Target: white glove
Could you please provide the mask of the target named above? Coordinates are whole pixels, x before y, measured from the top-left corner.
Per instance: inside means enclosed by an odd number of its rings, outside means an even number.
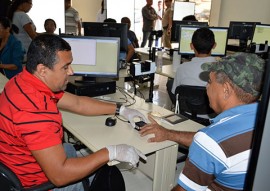
[[[121,106],[120,109],[119,114],[126,118],[128,120],[129,120],[130,123],[133,128],[135,128],[135,124],[134,119],[136,117],[138,117],[145,122],[147,122],[147,120],[145,116],[140,112],[137,110],[125,107],[126,106]]]
[[[147,158],[143,153],[132,146],[131,146],[124,144],[120,144],[118,145],[111,145],[106,147],[109,152],[109,161],[116,160],[120,162],[125,162],[132,163],[130,164],[134,167],[136,167],[136,165],[139,161],[139,157],[143,158],[141,159],[147,160]]]

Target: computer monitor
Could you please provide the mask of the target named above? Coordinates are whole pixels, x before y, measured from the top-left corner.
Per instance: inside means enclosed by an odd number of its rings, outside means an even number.
[[[174,9],[173,14],[173,20],[176,20],[181,21],[185,16],[190,15],[195,15],[195,2],[188,2],[176,1],[174,2],[173,11]]]
[[[171,42],[179,42],[179,34],[180,26],[188,25],[195,26],[208,26],[208,23],[206,22],[190,21],[174,21],[172,22],[171,35]]]
[[[83,22],[84,34],[86,36],[95,36],[114,37],[119,37],[120,39],[120,51],[127,52],[128,40],[127,31],[128,33],[128,28],[127,24],[119,23],[109,23],[91,22]]]
[[[190,44],[192,40],[193,33],[198,29],[202,27],[198,26],[183,26],[181,27],[180,28],[179,48],[179,54],[186,55],[193,55],[194,53],[194,51],[190,48]],[[228,33],[228,28],[224,27],[207,27],[211,30],[212,30],[215,36],[216,47],[213,49],[212,50],[211,55],[214,56],[225,56],[226,54],[227,39]]]
[[[247,45],[248,41],[252,39],[254,30],[257,23],[258,24],[260,23],[258,22],[252,22],[234,21],[230,21],[229,30],[228,39],[235,39],[239,40],[239,46],[243,48],[247,47]]]
[[[261,44],[265,44],[267,40],[268,42],[268,46],[270,42],[270,24],[257,24],[255,28],[254,33],[252,40],[252,43]]]
[[[82,82],[91,81],[95,81],[95,77],[110,78],[117,78],[119,75],[119,62],[120,42],[119,38],[113,37],[100,37],[78,36],[65,36],[61,37],[70,44],[73,57],[73,60],[71,65],[74,71],[74,75],[83,76]]]

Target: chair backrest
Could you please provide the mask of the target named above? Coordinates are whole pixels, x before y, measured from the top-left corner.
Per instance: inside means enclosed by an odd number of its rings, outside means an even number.
[[[55,187],[52,183],[48,182],[46,182],[42,184],[27,188],[24,188],[21,183],[19,179],[15,173],[9,168],[7,166],[0,162],[0,190],[15,191],[22,191],[20,190],[29,191],[46,191],[51,189]]]
[[[0,162],[0,184],[1,190],[22,190],[22,185],[20,181],[16,175],[12,170],[7,167],[7,166]]]
[[[197,115],[201,115],[214,113],[214,111],[210,108],[209,103],[208,97],[206,91],[206,87],[197,86],[181,85],[176,88],[175,94],[177,98],[178,104],[177,104],[179,108],[180,113],[185,113],[187,112],[192,114],[192,117],[197,117]]]

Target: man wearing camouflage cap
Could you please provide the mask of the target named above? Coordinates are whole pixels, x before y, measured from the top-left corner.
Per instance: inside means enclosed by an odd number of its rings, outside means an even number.
[[[158,124],[153,118],[149,117],[151,124],[145,126],[140,132],[141,136],[152,134],[156,136],[147,140],[150,142],[158,142],[166,140],[170,140],[189,147],[189,154],[183,170],[179,176],[178,184],[172,191],[189,190],[243,190],[248,163],[251,150],[251,146],[258,104],[257,101],[260,97],[265,64],[263,60],[254,54],[246,53],[236,53],[236,54],[226,57],[215,63],[206,63],[201,66],[203,70],[209,72],[209,79],[207,87],[207,93],[211,107],[219,115],[211,120],[211,125],[198,131],[197,133],[176,131],[166,129]]]

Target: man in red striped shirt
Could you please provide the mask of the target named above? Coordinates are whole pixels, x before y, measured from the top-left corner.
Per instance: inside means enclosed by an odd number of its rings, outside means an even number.
[[[71,67],[72,57],[71,48],[69,44],[61,38],[55,35],[43,34],[35,38],[32,42],[29,48],[26,67],[20,74],[16,76],[7,83],[0,97],[0,161],[6,165],[14,171],[22,182],[23,186],[28,187],[50,181],[56,186],[64,186],[78,181],[88,176],[103,165],[112,160],[124,161],[136,165],[140,157],[146,158],[143,154],[133,147],[126,145],[112,145],[102,149],[88,156],[77,158],[67,158],[62,142],[63,136],[63,126],[62,117],[58,108],[67,110],[84,115],[119,114],[128,119],[133,125],[133,117],[145,118],[140,112],[123,106],[99,101],[88,97],[77,96],[64,91],[68,82],[68,76],[74,74]]]

